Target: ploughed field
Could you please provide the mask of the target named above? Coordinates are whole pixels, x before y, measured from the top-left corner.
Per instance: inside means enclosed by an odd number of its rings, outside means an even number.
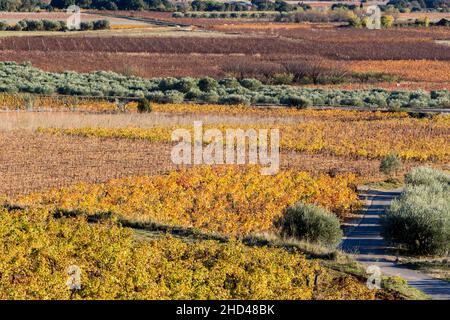
[[[62,36],[8,36],[0,39],[0,59],[4,61],[31,62],[34,66],[50,71],[58,71],[71,70],[85,72],[96,70],[109,70],[129,74],[149,77],[168,76],[223,76],[236,73],[246,65],[249,73],[258,74],[283,72],[283,65],[288,62],[298,62],[321,58],[327,60],[330,68],[352,72],[379,72],[398,76],[403,87],[421,87],[417,83],[427,88],[438,89],[448,88],[450,51],[445,43],[450,40],[450,31],[446,28],[398,28],[386,30],[373,30],[340,28],[317,24],[272,23],[249,21],[245,23],[226,23],[220,19],[205,19],[210,21],[210,25],[200,25],[190,31],[175,31],[168,33],[131,34],[123,33],[112,35],[113,30],[99,34],[93,33],[69,34]],[[172,19],[163,14],[159,19]],[[389,86],[381,82],[379,86]],[[203,29],[210,32],[198,32]]]

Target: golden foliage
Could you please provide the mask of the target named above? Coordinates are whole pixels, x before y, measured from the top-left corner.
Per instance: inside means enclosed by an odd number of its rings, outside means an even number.
[[[246,247],[238,242],[232,241],[226,244],[210,241],[187,243],[171,238],[142,242],[134,242],[131,230],[120,228],[110,221],[91,225],[81,218],[53,218],[48,211],[34,209],[25,211],[0,209],[0,299],[291,299],[342,298],[342,292],[346,292],[345,299],[374,299],[374,293],[350,276],[345,276],[344,280],[335,281],[334,273],[298,253],[289,253],[281,249]],[[81,288],[73,292],[67,287],[68,269],[71,265],[79,266],[81,273],[80,282]]]
[[[73,111],[96,112],[110,112],[116,110],[117,106],[113,103],[106,101],[92,99],[82,98],[75,96],[62,96],[64,97],[56,96],[43,96],[28,94],[14,94],[0,93],[0,109],[11,110],[11,109],[22,110],[34,110],[57,111]]]
[[[40,205],[69,210],[79,210],[92,214],[103,212],[112,212],[127,220],[135,222],[151,222],[169,225],[178,225],[186,227],[193,227],[203,230],[235,235],[244,235],[272,230],[274,219],[281,216],[285,208],[299,201],[316,204],[325,207],[339,216],[343,216],[360,205],[353,187],[355,179],[354,175],[338,175],[334,179],[324,174],[315,179],[305,172],[282,171],[272,176],[263,176],[257,167],[244,168],[231,166],[221,167],[198,167],[191,169],[171,172],[167,175],[147,176],[113,180],[104,184],[79,184],[75,186],[19,197],[16,202],[26,205]]]
[[[227,114],[239,116],[244,114],[255,116],[293,116],[301,118],[303,120],[341,121],[348,120],[371,120],[397,118],[404,118],[408,117],[407,112],[393,112],[342,110],[337,109],[319,110],[299,110],[295,108],[282,107],[276,108],[253,107],[244,105],[227,105],[182,103],[164,104],[152,103],[152,108],[155,113],[202,114],[209,113]],[[0,109],[11,110],[26,110],[73,111],[102,113],[123,112],[137,112],[137,102],[129,102],[119,108],[117,103],[104,100],[99,100],[74,96],[44,96],[25,94],[16,94],[0,93]]]
[[[395,153],[405,160],[430,161],[448,161],[450,156],[450,117],[444,115],[430,119],[396,118],[379,120],[329,121],[308,121],[295,124],[284,124],[280,125],[268,124],[247,124],[243,125],[229,124],[220,124],[203,126],[205,130],[211,128],[220,129],[224,134],[227,129],[237,128],[246,129],[279,128],[281,136],[281,149],[312,153],[321,153],[339,156],[374,159],[380,158],[391,153]],[[150,141],[171,142],[171,133],[177,127],[154,127],[149,129],[137,128],[71,128],[67,129],[53,128],[42,128],[37,131],[44,133],[60,134],[91,137],[106,137],[136,139],[145,139]],[[192,131],[192,126],[184,128]]]
[[[428,60],[372,60],[366,61],[354,61],[349,64],[349,70],[356,72],[379,72],[396,75],[408,80],[417,81],[446,82],[450,82],[450,62],[446,61]]]

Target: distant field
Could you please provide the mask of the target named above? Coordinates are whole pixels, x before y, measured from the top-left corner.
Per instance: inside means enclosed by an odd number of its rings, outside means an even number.
[[[380,87],[395,89],[399,87],[408,88],[440,89],[449,87],[448,70],[450,52],[445,44],[450,40],[450,28],[400,28],[374,31],[362,29],[339,28],[331,24],[282,23],[251,19],[204,19],[172,18],[171,13],[139,11],[103,11],[93,15],[84,13],[82,19],[94,20],[104,18],[110,20],[113,30],[92,31],[72,33],[54,32],[0,32],[0,61],[30,62],[35,66],[50,71],[70,70],[84,72],[96,70],[109,70],[122,73],[147,77],[170,76],[207,76],[221,77],[239,73],[250,76],[267,72],[283,72],[283,63],[303,61],[319,57],[327,60],[328,66],[359,72],[381,72],[399,76],[402,83],[378,83]],[[12,19],[33,18],[60,19],[66,17],[66,13],[2,13],[0,17]],[[191,25],[185,28],[152,24],[156,20]],[[368,83],[354,84],[340,84],[346,88],[366,88]],[[145,22],[122,18],[122,16],[149,19]]]
[[[69,18],[70,14],[63,12],[0,12],[0,20],[10,24],[14,24],[21,20],[26,19],[35,20],[39,20],[43,19],[52,20],[64,21]],[[103,15],[81,13],[81,21],[91,21],[104,19],[109,20],[112,26],[121,25],[127,25],[148,26],[148,24],[144,22],[118,18],[102,16]]]
[[[401,13],[397,14],[397,19],[400,20],[419,19],[427,17],[432,21],[437,21],[444,18],[449,19],[450,19],[450,12],[411,12],[409,13]]]
[[[321,137],[332,144],[346,135],[346,142],[353,145],[353,154],[334,154],[328,150],[290,150],[282,148],[281,168],[286,169],[306,171],[312,174],[335,172],[355,174],[360,182],[377,181],[383,178],[378,169],[379,160],[356,154],[359,148],[373,152],[389,146],[403,152],[414,149],[426,151],[448,150],[448,143],[441,139],[443,144],[427,144],[427,141],[434,141],[444,134],[448,134],[448,128],[433,123],[425,130],[428,120],[416,120],[408,118],[404,113],[381,113],[346,111],[321,111],[282,109],[278,110],[200,105],[179,105],[154,105],[155,112],[147,115],[133,113],[123,114],[97,114],[69,112],[39,113],[29,112],[0,113],[0,146],[3,151],[0,155],[0,194],[21,194],[43,189],[70,185],[83,181],[92,183],[108,181],[113,178],[159,173],[177,169],[170,160],[171,143],[167,141],[153,141],[143,138],[133,138],[133,134],[114,137],[115,130],[130,128],[151,133],[152,128],[169,128],[173,126],[191,126],[193,120],[201,120],[206,124],[219,126],[225,122],[244,127],[263,123],[269,126],[279,126],[285,130],[293,125],[311,127],[313,136],[304,139],[313,141]],[[90,135],[84,135],[86,128],[105,128],[105,137],[97,137],[94,129]],[[302,140],[292,136],[287,130],[282,138],[286,143]],[[410,159],[405,162],[404,171],[421,163]],[[321,136],[319,132],[325,123],[330,124],[331,132]],[[446,161],[425,161],[437,166],[446,166]],[[44,128],[56,128],[77,129],[80,131],[48,130]],[[390,138],[393,134],[398,135],[398,142]],[[335,144],[332,148],[339,148],[339,142]],[[362,138],[372,142],[362,143]],[[95,103],[90,108],[95,112]],[[27,148],[20,147],[27,144]]]

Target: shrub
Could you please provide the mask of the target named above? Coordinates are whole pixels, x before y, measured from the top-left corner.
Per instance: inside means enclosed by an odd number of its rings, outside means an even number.
[[[206,92],[201,94],[199,98],[201,102],[210,103],[218,103],[220,97],[219,96],[216,92],[212,91],[210,92]]]
[[[381,159],[379,170],[384,174],[389,176],[393,174],[396,174],[402,167],[402,163],[399,157],[395,154],[389,154]]]
[[[315,205],[307,205],[299,203],[294,206],[290,207],[286,210],[285,214],[277,223],[280,229],[282,236],[287,237],[293,237],[297,239],[332,247],[337,246],[341,241],[343,235],[338,218],[326,210]]]
[[[85,22],[81,22],[80,25],[80,30],[84,31],[87,30],[92,30],[94,29],[94,25],[93,22],[89,21]]]
[[[26,30],[31,31],[39,31],[44,30],[44,26],[43,21],[39,20],[27,20],[26,22],[27,28],[26,26]]]
[[[109,20],[97,20],[93,22],[93,26],[94,30],[97,30],[110,29],[110,24]]]
[[[21,20],[16,24],[14,29],[18,31],[23,30],[27,30],[28,25],[26,20]]]
[[[262,85],[261,81],[260,81],[256,79],[249,78],[245,78],[240,81],[241,86],[242,86],[250,90],[255,90],[259,89]]]
[[[239,88],[241,86],[239,82],[234,78],[224,78],[219,81],[219,85],[220,85],[226,88],[231,89]]]
[[[198,86],[200,90],[205,92],[214,91],[218,86],[218,84],[216,80],[212,78],[208,77],[203,77],[205,78],[201,78],[198,83]]]
[[[432,185],[417,185],[408,186],[406,190],[399,199],[394,200],[386,214],[382,218],[383,233],[384,237],[390,242],[404,247],[410,254],[427,255],[447,255],[450,249],[450,202],[448,201],[450,194],[448,186],[436,182]]]
[[[422,185],[432,185],[436,183],[449,184],[450,182],[450,177],[445,173],[441,171],[428,167],[423,166],[421,167],[417,167],[410,171],[405,177],[405,184],[415,186]]]
[[[160,101],[160,102],[167,103],[180,103],[184,101],[184,95],[183,93],[176,90],[168,90],[170,91],[166,91],[164,96]]]
[[[174,12],[172,15],[172,17],[177,18],[183,18],[184,16],[185,15],[181,12]]]
[[[230,94],[219,99],[219,103],[223,104],[238,105],[250,105],[250,100],[246,97],[242,95],[236,94]]]
[[[168,77],[160,80],[158,85],[159,89],[163,91],[174,90],[176,87],[179,81],[179,80],[173,77]]]
[[[180,79],[175,85],[174,83],[174,89],[184,93],[186,93],[195,88],[196,90],[196,80],[192,78],[191,78],[188,77]]]
[[[198,88],[194,88],[190,90],[185,94],[185,99],[188,100],[196,100],[200,98],[200,97],[203,93]]]
[[[393,16],[389,15],[386,15],[381,17],[381,24],[383,28],[391,28],[393,25],[395,20]]]
[[[276,105],[280,104],[280,101],[278,97],[275,97],[263,95],[257,95],[253,97],[252,102],[258,104],[263,104]]]
[[[138,112],[141,113],[149,113],[152,111],[152,107],[150,103],[146,98],[143,98],[139,100],[137,107]]]
[[[60,25],[59,21],[47,20],[42,20],[43,25],[43,29],[49,31],[58,31],[61,29],[61,25]]]
[[[292,107],[295,107],[299,109],[303,109],[312,106],[312,101],[304,97],[290,94],[290,95],[283,96],[280,100],[281,103]]]
[[[8,29],[9,27],[9,26],[6,22],[0,21],[0,31],[4,31]]]

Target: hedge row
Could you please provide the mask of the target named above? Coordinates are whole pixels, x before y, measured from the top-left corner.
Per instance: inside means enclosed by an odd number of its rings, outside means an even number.
[[[185,101],[226,104],[242,104],[246,105],[257,104],[285,105],[298,107],[319,106],[345,106],[398,109],[403,108],[441,108],[450,107],[450,92],[446,90],[428,92],[422,91],[390,91],[382,89],[362,90],[333,90],[299,87],[284,85],[266,85],[255,79],[240,79],[228,78],[217,80],[208,77],[200,78],[155,78],[147,79],[139,77],[127,76],[111,72],[99,71],[85,74],[73,72],[51,73],[34,68],[29,64],[18,64],[11,62],[2,62],[0,66],[0,92],[14,93],[19,92],[42,94],[57,94],[91,96],[108,97],[133,97],[140,98],[145,97],[152,101],[164,103],[177,103]]]
[[[0,30],[5,31],[67,31],[69,30],[65,21],[45,20],[31,20],[25,19],[21,20],[14,25],[10,25],[4,22],[0,22]],[[80,30],[102,30],[110,28],[110,22],[107,20],[98,20],[94,21],[80,22]]]

